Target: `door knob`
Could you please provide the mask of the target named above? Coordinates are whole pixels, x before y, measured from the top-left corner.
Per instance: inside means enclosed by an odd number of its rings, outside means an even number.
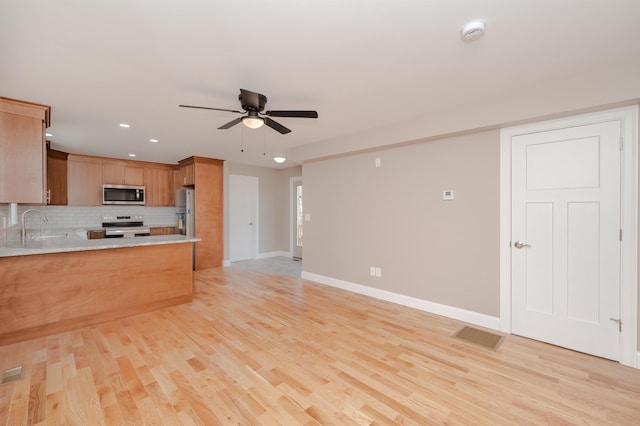
[[[528,244],[524,243],[520,241],[516,241],[514,244],[515,248],[520,249],[521,249],[525,247],[532,247]]]

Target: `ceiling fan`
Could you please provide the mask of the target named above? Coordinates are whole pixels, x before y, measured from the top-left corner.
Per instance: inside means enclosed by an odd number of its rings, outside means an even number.
[[[179,107],[231,112],[241,114],[247,114],[242,117],[237,118],[219,127],[218,129],[228,129],[242,122],[246,126],[250,128],[259,128],[264,124],[282,134],[286,134],[292,131],[269,117],[318,118],[318,113],[315,111],[293,110],[263,111],[267,102],[267,96],[244,89],[240,89],[240,95],[238,96],[241,106],[244,111],[210,107],[185,105],[179,105]]]

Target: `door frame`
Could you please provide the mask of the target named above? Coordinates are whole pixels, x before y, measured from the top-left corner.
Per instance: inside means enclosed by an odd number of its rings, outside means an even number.
[[[293,212],[295,208],[294,201],[295,189],[296,183],[303,180],[303,176],[297,176],[293,177],[290,177],[290,182],[289,205],[289,213],[290,219],[289,223],[290,243],[289,252],[289,256],[292,257],[295,243],[296,236],[293,231],[296,218]]]
[[[260,188],[259,183],[259,178],[256,176],[229,174],[229,220],[231,223],[231,199],[232,185],[231,181],[238,178],[245,181],[250,181],[255,184],[255,188],[256,192],[255,197],[255,219],[253,223],[253,245],[251,248],[251,253],[252,259],[258,258],[259,254],[259,214],[260,210],[259,199],[259,192]],[[233,262],[231,255],[232,227],[230,222],[229,224],[229,263]]]
[[[637,307],[638,301],[638,164],[638,123],[639,111],[638,104],[630,107],[621,108],[500,129],[500,298],[500,330],[511,334],[511,172],[511,141],[514,136],[610,121],[620,121],[624,147],[621,153],[621,225],[623,232],[621,247],[621,270],[620,307],[623,326],[620,336],[620,364],[640,368],[637,331],[638,323]]]

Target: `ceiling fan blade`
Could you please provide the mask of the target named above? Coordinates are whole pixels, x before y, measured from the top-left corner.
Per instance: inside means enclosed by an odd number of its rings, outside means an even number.
[[[220,111],[238,113],[242,114],[243,112],[235,110],[218,108],[210,107],[197,106],[185,105],[179,105],[179,107],[189,108],[202,109]]]
[[[260,104],[260,94],[258,93],[243,89],[240,89],[241,93],[242,102],[242,106],[250,109],[254,109],[256,111],[261,111]],[[265,100],[266,103],[266,97]],[[264,104],[263,107],[264,109]]]
[[[242,121],[243,117],[239,117],[219,127],[218,129],[228,129],[238,124]]]
[[[289,117],[310,118],[318,118],[318,112],[314,111],[288,110],[290,111],[267,111],[265,114],[272,117]]]
[[[271,119],[265,116],[264,120],[266,125],[282,134],[286,134],[291,132],[291,130]]]

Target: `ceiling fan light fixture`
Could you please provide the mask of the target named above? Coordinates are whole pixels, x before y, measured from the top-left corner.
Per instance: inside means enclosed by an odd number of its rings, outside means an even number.
[[[242,119],[242,123],[247,127],[252,129],[256,129],[261,127],[264,123],[264,121],[262,118],[258,117],[251,116],[247,116]]]
[[[273,158],[273,159],[276,163],[281,164],[285,162],[286,161],[286,157],[278,156],[274,157]]]

